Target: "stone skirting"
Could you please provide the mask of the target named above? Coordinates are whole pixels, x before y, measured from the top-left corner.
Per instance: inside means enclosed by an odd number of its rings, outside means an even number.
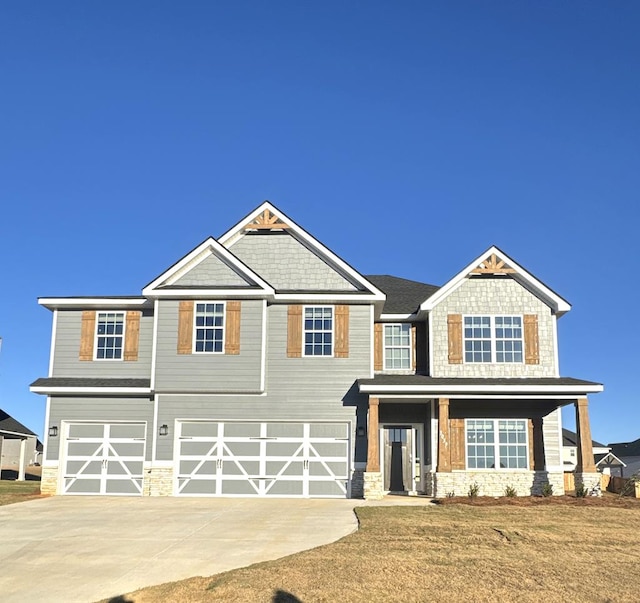
[[[553,495],[564,495],[564,480],[562,472],[530,471],[455,471],[436,473],[434,477],[435,485],[433,497],[438,498],[444,498],[450,496],[468,496],[471,487],[477,485],[478,489],[477,496],[505,496],[505,491],[508,487],[513,488],[518,496],[541,495],[546,484],[550,484],[553,489]]]
[[[602,496],[601,485],[601,473],[580,473],[576,472],[574,475],[576,489],[583,487],[586,491],[587,495],[594,496]]]
[[[145,469],[143,484],[143,496],[173,496],[173,467],[162,467],[157,468]]]
[[[46,495],[56,495],[58,490],[58,482],[59,466],[42,466],[42,470],[40,488],[41,494]]]
[[[382,499],[384,494],[383,487],[383,478],[381,472],[364,472],[363,476],[364,480],[363,487],[364,492],[363,492],[365,500],[378,500]]]

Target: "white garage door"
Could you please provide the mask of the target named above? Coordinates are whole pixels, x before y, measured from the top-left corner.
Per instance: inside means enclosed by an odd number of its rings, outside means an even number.
[[[301,423],[184,421],[178,423],[177,474],[175,488],[176,495],[197,496],[269,496],[292,497],[345,497],[347,493],[349,461],[349,423]]]
[[[142,495],[143,469],[145,450],[146,423],[74,423],[68,425],[64,454],[63,494]]]

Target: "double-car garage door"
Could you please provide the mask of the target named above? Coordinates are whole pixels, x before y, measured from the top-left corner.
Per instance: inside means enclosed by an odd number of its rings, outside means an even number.
[[[174,470],[174,494],[180,496],[343,497],[348,496],[349,450],[349,423],[177,421],[176,427]],[[96,423],[68,423],[64,448],[62,493],[71,494],[142,495],[146,423]]]

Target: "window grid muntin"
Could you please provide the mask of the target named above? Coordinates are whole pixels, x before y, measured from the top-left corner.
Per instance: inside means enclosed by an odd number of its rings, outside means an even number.
[[[411,369],[411,324],[407,323],[384,324],[384,370],[406,370]]]
[[[333,306],[305,306],[303,313],[303,334],[304,338],[303,347],[303,356],[320,356],[329,357],[333,356],[333,333],[334,327],[333,310]]]
[[[194,314],[194,335],[193,352],[206,354],[213,353],[224,353],[224,334],[225,312],[225,302],[204,301],[195,303]]]
[[[123,356],[125,321],[125,312],[98,312],[96,318],[95,359],[100,360],[122,360]]]
[[[522,363],[524,343],[523,326],[522,316],[516,315],[500,315],[496,316],[485,315],[481,316],[464,316],[463,325],[464,363],[505,364]]]
[[[494,470],[529,469],[529,448],[527,419],[465,419],[465,425],[466,461],[467,469],[489,469]]]

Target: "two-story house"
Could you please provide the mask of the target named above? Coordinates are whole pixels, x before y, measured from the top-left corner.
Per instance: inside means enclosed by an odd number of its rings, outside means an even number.
[[[389,276],[363,276],[267,201],[219,238],[206,240],[142,289],[142,296],[41,298],[38,303],[54,312],[49,375],[32,383],[31,390],[47,396],[42,492],[72,494],[210,496],[378,497],[385,492],[425,493],[436,497],[465,493],[475,483],[483,495],[502,495],[508,485],[523,495],[538,494],[547,482],[558,495],[563,492],[561,406],[575,404],[579,435],[577,481],[588,486],[599,484],[593,461],[586,395],[603,390],[601,384],[559,376],[556,320],[571,308],[560,296],[495,247],[488,249],[441,287]]]

